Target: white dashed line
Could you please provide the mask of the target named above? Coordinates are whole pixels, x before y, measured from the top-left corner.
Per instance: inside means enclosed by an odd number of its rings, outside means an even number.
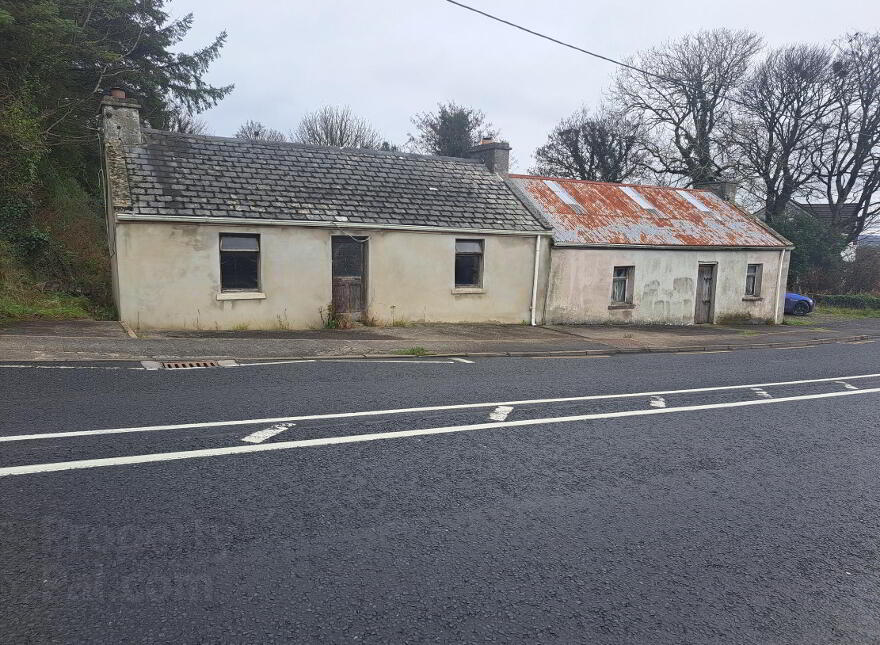
[[[510,413],[513,411],[513,407],[509,406],[497,406],[489,415],[489,420],[500,421],[505,421]]]
[[[294,423],[280,423],[275,425],[253,433],[243,438],[242,441],[256,444],[261,443],[267,439],[279,434],[294,426]]]
[[[565,423],[601,419],[607,419],[741,407],[880,393],[880,387],[855,391],[844,391],[770,399],[763,399],[666,408],[632,410],[617,412],[475,424],[344,436],[337,436],[244,446],[237,446],[174,452],[136,455],[6,467],[0,468],[0,477],[124,465],[150,463],[291,449],[367,442],[380,440],[448,434],[461,432]]]
[[[551,403],[561,403],[628,398],[644,398],[659,395],[690,394],[708,392],[732,391],[745,389],[833,382],[843,380],[848,381],[873,378],[880,378],[880,373],[790,381],[683,389],[616,394],[607,394],[495,402],[426,406],[406,408],[323,414],[206,422],[144,426],[104,429],[0,436],[0,443],[18,441],[105,435],[124,433],[204,428],[331,419],[356,418],[413,413],[496,407],[504,405],[512,406]]]

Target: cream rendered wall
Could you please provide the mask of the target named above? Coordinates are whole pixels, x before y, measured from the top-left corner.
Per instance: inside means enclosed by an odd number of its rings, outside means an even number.
[[[374,231],[369,233],[369,251],[368,306],[370,314],[383,322],[395,320],[446,322],[485,322],[518,323],[529,320],[534,260],[535,236],[414,233],[393,231]],[[480,293],[456,293],[454,275],[455,239],[480,239],[484,241],[483,287]],[[545,250],[549,247],[550,239],[544,236],[542,243]],[[539,300],[537,310],[542,311],[543,302]]]
[[[755,319],[769,319],[778,323],[782,321],[782,306],[788,268],[788,252],[783,262],[782,289],[777,289],[781,251],[720,250],[716,251],[628,249],[554,248],[552,252],[546,318],[549,323],[629,323],[690,324],[694,323],[697,272],[699,264],[716,263],[714,321],[729,315],[748,314]],[[634,266],[633,309],[609,309],[611,292],[612,273],[615,266]],[[761,300],[744,300],[747,263],[763,264]]]
[[[118,221],[116,228],[117,267],[119,291],[118,302],[120,319],[137,329],[227,329],[246,325],[248,329],[307,328],[322,325],[319,311],[331,301],[331,238],[338,230],[290,226],[254,226]],[[535,236],[485,235],[367,230],[348,230],[348,234],[368,237],[367,298],[368,313],[382,323],[396,320],[443,322],[492,322],[515,323],[529,320],[534,257]],[[219,237],[219,233],[258,233],[261,237],[261,289],[265,299],[220,300]],[[456,238],[484,239],[484,287],[481,293],[454,294],[454,246]],[[544,273],[549,262],[549,238],[542,239]],[[543,311],[544,284],[541,280],[537,312]]]

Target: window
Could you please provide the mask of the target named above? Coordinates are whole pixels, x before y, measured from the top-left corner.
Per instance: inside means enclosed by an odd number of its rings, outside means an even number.
[[[632,304],[633,276],[634,267],[629,267],[615,267],[613,271],[611,300],[613,304]]]
[[[455,287],[474,287],[478,288],[482,286],[483,240],[472,240],[460,239],[455,241]]]
[[[747,270],[745,292],[745,296],[759,297],[761,292],[762,264],[747,264]]]
[[[225,291],[230,290],[244,290],[255,291],[259,290],[259,235],[220,234],[220,243],[221,289]]]

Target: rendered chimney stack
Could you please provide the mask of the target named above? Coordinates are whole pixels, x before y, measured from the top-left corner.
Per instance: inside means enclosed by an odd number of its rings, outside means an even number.
[[[509,159],[511,147],[507,142],[497,142],[491,137],[483,136],[479,145],[472,147],[469,151],[469,158],[478,159],[491,171],[503,177],[507,177],[509,173]]]
[[[712,192],[731,204],[735,204],[736,196],[739,186],[739,182],[732,178],[721,177],[713,181],[696,182],[693,187],[700,190],[707,190]]]
[[[140,115],[139,111],[141,107],[137,100],[126,97],[124,89],[114,87],[110,89],[109,94],[102,97],[101,106],[102,127],[104,142],[108,143],[115,140],[120,142],[124,145],[139,145],[142,141]]]

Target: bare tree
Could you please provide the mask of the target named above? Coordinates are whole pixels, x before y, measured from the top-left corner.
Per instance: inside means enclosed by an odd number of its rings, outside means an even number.
[[[690,183],[717,179],[731,164],[725,160],[726,152],[721,137],[724,125],[730,115],[730,95],[747,73],[751,59],[762,47],[761,37],[751,32],[716,29],[686,36],[681,39],[639,54],[629,61],[633,68],[623,68],[615,81],[614,98],[629,114],[639,118],[653,135],[646,147],[653,171],[685,178]]]
[[[880,33],[869,34],[855,33],[836,43],[837,54],[833,63],[839,85],[837,103],[834,110],[823,126],[823,145],[816,160],[819,167],[817,185],[830,208],[832,225],[845,230],[849,242],[854,241],[865,228],[880,216]],[[843,213],[854,206],[857,214],[854,219],[848,219]]]
[[[409,135],[409,144],[411,148],[425,154],[458,157],[467,157],[469,149],[478,143],[482,137],[494,138],[499,136],[498,131],[487,121],[484,113],[478,109],[458,105],[453,102],[438,105],[437,113],[418,113],[411,119],[418,133]]]
[[[188,134],[205,135],[210,133],[207,122],[203,119],[198,117],[181,103],[173,103],[170,108],[168,119],[168,129],[173,132]]]
[[[378,133],[366,120],[353,114],[348,106],[343,107],[325,106],[316,111],[306,115],[290,134],[291,139],[299,143],[336,147],[377,149],[382,146],[383,140]]]
[[[736,117],[730,127],[730,140],[743,162],[743,170],[763,203],[766,221],[771,222],[785,210],[787,204],[815,178],[818,170],[814,158],[821,145],[823,122],[834,109],[836,97],[832,68],[832,53],[824,47],[809,45],[794,45],[773,51],[748,77],[736,93]]]
[[[601,109],[594,115],[584,108],[559,122],[549,135],[547,143],[535,151],[536,164],[531,172],[541,175],[610,182],[624,182],[638,175],[644,168],[643,134],[641,124],[635,120],[606,109]]]
[[[240,139],[245,139],[255,141],[276,142],[283,142],[287,141],[286,136],[280,131],[267,127],[260,122],[248,120],[237,131],[234,136]]]

